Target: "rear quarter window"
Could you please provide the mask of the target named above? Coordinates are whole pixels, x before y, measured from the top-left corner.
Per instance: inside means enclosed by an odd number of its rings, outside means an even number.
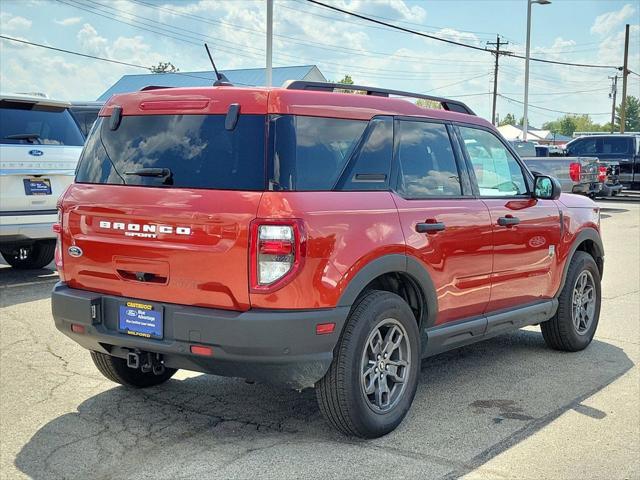
[[[369,122],[366,121],[316,117],[283,115],[273,117],[270,126],[270,139],[271,149],[269,171],[269,186],[270,190],[319,191],[331,190],[339,179]]]
[[[232,190],[263,190],[265,183],[265,125],[266,119],[264,115],[240,115],[236,127],[232,130],[225,130],[225,115],[146,115],[142,116],[124,116],[117,131],[109,129],[109,118],[100,117],[90,135],[78,166],[76,181],[80,183],[93,183],[182,188],[198,188]]]

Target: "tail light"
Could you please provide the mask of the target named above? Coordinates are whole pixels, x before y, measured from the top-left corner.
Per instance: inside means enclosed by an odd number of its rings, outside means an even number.
[[[601,182],[605,182],[607,177],[607,167],[605,166],[599,166],[598,175],[598,181]]]
[[[54,260],[56,268],[59,274],[61,280],[64,281],[63,270],[62,240],[63,224],[63,212],[62,208],[58,205],[58,215],[57,222],[53,224],[52,229],[55,234],[56,232],[56,245],[54,253]]]
[[[575,182],[579,182],[581,178],[582,171],[581,164],[577,162],[574,162],[570,164],[569,168],[569,172],[571,180]]]
[[[257,219],[252,222],[251,229],[250,266],[251,290],[255,292],[269,292],[282,287],[292,279],[300,268],[305,254],[305,244],[302,223],[298,220],[273,221]]]

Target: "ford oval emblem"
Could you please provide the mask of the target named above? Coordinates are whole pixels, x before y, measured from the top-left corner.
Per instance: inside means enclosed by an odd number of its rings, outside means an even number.
[[[83,252],[81,248],[77,246],[72,246],[68,248],[68,252],[70,256],[75,257],[79,257],[83,255]]]
[[[29,155],[36,156],[41,156],[45,153],[43,151],[35,149],[28,151]]]

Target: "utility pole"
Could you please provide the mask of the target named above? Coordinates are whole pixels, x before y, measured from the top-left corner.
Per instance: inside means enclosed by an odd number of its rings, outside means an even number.
[[[487,42],[487,46],[495,46],[495,49],[490,51],[495,55],[494,78],[493,94],[492,117],[492,123],[497,126],[496,109],[497,93],[498,79],[499,57],[502,53],[504,55],[510,53],[505,51],[501,52],[500,47],[508,44],[510,42],[501,42],[500,36],[498,34],[496,37],[496,42]]]
[[[626,111],[626,104],[627,82],[627,78],[629,74],[628,63],[629,36],[630,32],[630,25],[626,23],[625,32],[624,62],[623,67],[623,84],[621,105],[620,116],[620,133],[625,133]]]
[[[273,0],[267,0],[266,43],[266,86],[271,88],[272,84],[272,36],[273,30]]]
[[[607,77],[612,80],[612,87],[609,96],[612,100],[611,124],[611,133],[614,133],[615,115],[616,98],[617,90],[617,86],[618,74],[612,77]]]

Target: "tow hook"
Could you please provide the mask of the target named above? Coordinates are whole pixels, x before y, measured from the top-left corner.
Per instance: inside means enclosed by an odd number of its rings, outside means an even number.
[[[157,353],[135,351],[133,352],[128,352],[127,357],[127,367],[135,369],[140,369],[142,373],[149,373],[151,372],[155,375],[161,375],[165,373],[164,361],[161,354]]]

